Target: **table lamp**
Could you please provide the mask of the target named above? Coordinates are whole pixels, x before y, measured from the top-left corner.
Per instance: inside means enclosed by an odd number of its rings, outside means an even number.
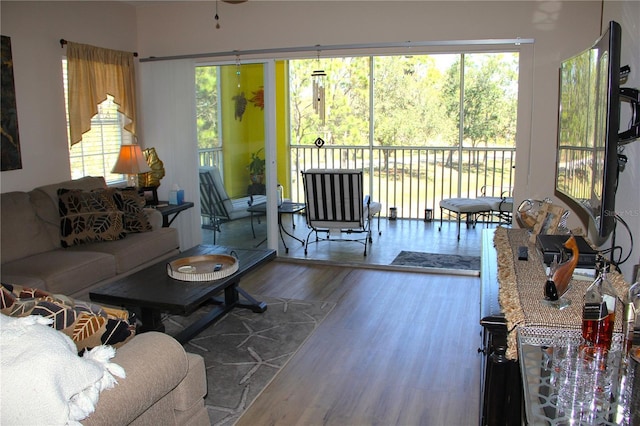
[[[121,146],[118,158],[112,170],[112,173],[125,174],[127,175],[127,186],[133,187],[137,187],[137,174],[144,173],[151,171],[150,167],[148,165],[139,145],[135,144],[130,145],[123,145]]]

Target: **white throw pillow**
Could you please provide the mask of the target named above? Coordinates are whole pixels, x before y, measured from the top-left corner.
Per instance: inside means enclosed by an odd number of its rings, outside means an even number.
[[[0,314],[0,408],[0,424],[38,424],[79,425],[78,421],[87,417],[94,411],[100,391],[113,387],[117,382],[114,376],[125,378],[125,372],[121,367],[108,361],[115,355],[115,349],[109,346],[98,346],[79,357],[74,343],[67,335],[48,326],[52,320],[39,316],[15,318]]]

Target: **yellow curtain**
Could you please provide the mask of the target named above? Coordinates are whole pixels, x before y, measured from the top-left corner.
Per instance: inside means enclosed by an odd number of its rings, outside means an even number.
[[[111,95],[118,106],[118,111],[129,119],[123,128],[136,136],[136,113],[134,57],[133,53],[106,49],[78,43],[67,42],[67,51],[69,102],[70,138],[71,145],[80,142],[83,134],[91,129],[91,118],[98,113],[98,105],[107,99],[107,94]]]

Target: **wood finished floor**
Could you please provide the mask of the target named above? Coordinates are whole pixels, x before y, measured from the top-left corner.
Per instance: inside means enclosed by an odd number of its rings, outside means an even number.
[[[439,222],[426,223],[414,220],[388,221],[384,218],[381,222],[382,236],[374,235],[374,242],[366,258],[362,254],[363,245],[355,243],[336,242],[312,244],[306,257],[301,244],[285,236],[290,251],[286,255],[281,241],[277,260],[243,278],[242,287],[256,295],[331,302],[336,304],[334,309],[240,419],[238,426],[271,425],[437,425],[458,426],[479,424],[480,364],[481,328],[479,324],[479,277],[471,275],[444,275],[412,270],[389,270],[388,266],[401,250],[472,255],[480,255],[481,225],[468,229],[463,225],[459,242],[455,223],[444,222],[442,230],[438,231]],[[264,224],[256,224],[257,238],[253,239],[249,221],[235,221],[224,225],[216,243],[233,246],[253,246],[264,237]],[[294,216],[296,236],[307,237],[303,216]],[[204,243],[212,243],[212,231],[203,231]],[[291,231],[291,222],[285,217],[285,226]]]
[[[312,264],[306,265],[277,260],[242,279],[242,287],[254,294],[303,300],[316,300],[333,302],[337,305],[236,424],[241,426],[275,425],[477,425],[479,416],[480,356],[477,351],[481,344],[479,320],[479,277],[455,276]]]

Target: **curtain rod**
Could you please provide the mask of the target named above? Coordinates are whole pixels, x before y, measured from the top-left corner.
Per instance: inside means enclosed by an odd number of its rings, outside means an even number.
[[[65,39],[60,38],[62,39],[59,40],[61,47],[61,48],[69,42]],[[133,52],[133,56],[136,57],[138,57],[138,53],[137,52]]]
[[[283,53],[302,52],[311,52],[335,50],[368,49],[390,48],[407,47],[405,48],[431,46],[453,46],[476,45],[510,45],[533,44],[535,39],[529,38],[525,39],[519,38],[514,39],[494,39],[472,40],[432,41],[413,42],[409,41],[403,42],[337,45],[325,45],[303,46],[284,48],[256,49],[252,50],[237,50],[221,52],[217,52],[158,57],[152,56],[145,58],[141,58],[139,62],[147,62],[173,60],[203,58],[231,56]]]

